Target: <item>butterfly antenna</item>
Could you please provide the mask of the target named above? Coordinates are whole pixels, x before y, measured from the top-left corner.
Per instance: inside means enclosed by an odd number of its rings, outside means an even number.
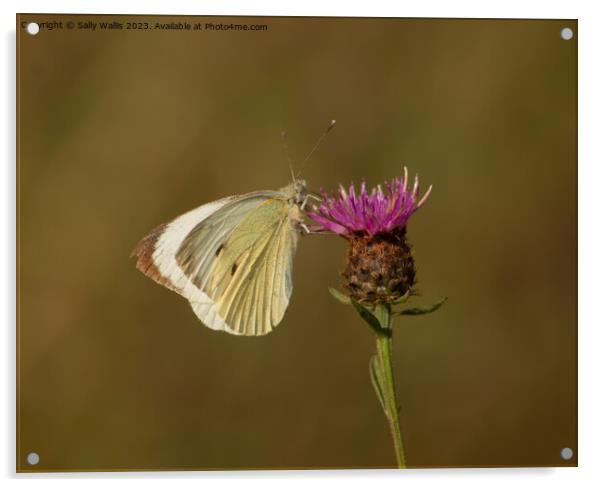
[[[331,121],[326,129],[322,134],[312,149],[306,157],[301,164],[298,173],[297,171],[297,176],[299,176],[303,168],[307,162],[318,148],[326,136],[332,129],[336,125],[336,120],[331,120]]]
[[[281,137],[283,146],[283,150],[285,154],[286,158],[288,162],[290,172],[292,177],[292,181],[295,182],[296,178],[293,167],[292,160],[290,156],[288,145],[288,139],[286,130],[281,132]]]

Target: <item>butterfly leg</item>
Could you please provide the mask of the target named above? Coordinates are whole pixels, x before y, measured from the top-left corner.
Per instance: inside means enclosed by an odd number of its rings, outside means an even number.
[[[299,226],[300,232],[302,235],[308,235],[312,233],[308,227],[304,222],[299,222]]]
[[[304,199],[300,207],[301,210],[303,211],[305,208],[309,200],[309,194],[307,194]]]
[[[307,193],[309,194],[306,194],[304,199],[300,207],[302,211],[303,210],[304,210],[310,198],[311,198],[317,201],[321,201],[321,198],[311,193]]]
[[[317,231],[311,231],[305,223],[299,221],[298,225],[299,229],[299,233],[303,236],[312,235],[329,235],[332,233],[320,231],[316,232]]]
[[[319,233],[321,232],[312,232],[309,228],[305,223],[301,221],[297,221],[296,223],[298,231],[303,236]]]

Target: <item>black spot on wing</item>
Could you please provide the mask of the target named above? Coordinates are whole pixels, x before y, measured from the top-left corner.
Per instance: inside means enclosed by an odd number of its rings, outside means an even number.
[[[231,275],[233,276],[235,273],[238,267],[239,266],[235,263],[234,263],[231,268]]]
[[[223,243],[221,244],[220,244],[215,253],[216,257],[220,255],[220,253],[224,250],[225,246],[225,244]]]

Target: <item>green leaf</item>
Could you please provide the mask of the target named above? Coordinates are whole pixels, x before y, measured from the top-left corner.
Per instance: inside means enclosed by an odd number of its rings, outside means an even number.
[[[435,304],[430,306],[412,308],[404,309],[396,313],[402,315],[421,315],[431,313],[438,309],[444,304],[447,299],[447,296],[440,301]]]
[[[383,332],[379,321],[373,313],[362,305],[353,299],[350,299],[351,303],[359,314],[376,332],[381,333]]]
[[[409,298],[410,296],[410,292],[408,289],[404,295],[391,302],[391,305],[396,305],[405,303]]]
[[[382,408],[386,411],[386,406],[381,384],[381,372],[379,366],[378,359],[379,358],[375,355],[370,358],[369,365],[370,378],[377,396],[381,404]]]
[[[329,287],[328,289],[332,296],[340,302],[344,304],[351,304],[351,298],[347,296],[335,288]]]

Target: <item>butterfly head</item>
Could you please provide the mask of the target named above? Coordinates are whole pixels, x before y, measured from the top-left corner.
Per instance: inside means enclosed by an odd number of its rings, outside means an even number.
[[[294,181],[285,187],[281,190],[284,195],[286,199],[290,204],[301,205],[305,201],[307,194],[307,185],[305,180],[299,179],[295,179]]]

